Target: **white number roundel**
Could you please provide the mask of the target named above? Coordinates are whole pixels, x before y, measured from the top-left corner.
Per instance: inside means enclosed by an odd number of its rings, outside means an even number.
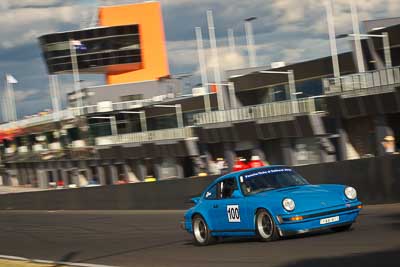
[[[227,211],[228,221],[231,222],[240,222],[240,214],[239,205],[227,205]]]

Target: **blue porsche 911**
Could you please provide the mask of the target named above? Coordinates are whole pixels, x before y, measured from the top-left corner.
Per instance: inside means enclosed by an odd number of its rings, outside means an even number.
[[[195,243],[199,245],[207,245],[215,241],[216,237],[233,236],[256,236],[262,241],[271,241],[285,236],[329,229],[336,231],[348,230],[355,221],[363,205],[357,198],[357,193],[354,188],[342,185],[311,185],[304,178],[288,167],[282,166],[270,166],[251,169],[228,174],[215,180],[200,196],[192,199],[195,205],[184,214],[183,228],[194,236]]]

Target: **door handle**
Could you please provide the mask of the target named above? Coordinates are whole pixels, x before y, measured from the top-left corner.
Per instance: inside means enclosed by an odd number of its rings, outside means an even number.
[[[218,208],[218,205],[216,204],[212,206],[214,207],[212,208]]]

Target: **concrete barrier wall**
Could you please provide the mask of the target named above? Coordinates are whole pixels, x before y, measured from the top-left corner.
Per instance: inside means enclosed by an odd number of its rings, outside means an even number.
[[[311,182],[315,184],[325,184],[329,183],[350,185],[356,188],[360,199],[367,204],[390,203],[400,201],[400,155],[387,155],[389,156],[376,157],[354,160],[342,161],[338,162],[312,165],[303,166],[294,168]]]
[[[37,210],[96,210],[141,209],[186,209],[192,205],[187,201],[192,197],[200,194],[210,182],[217,177],[198,178],[168,180],[155,183],[146,183],[85,188],[59,190],[0,195],[0,209]],[[351,185],[357,188],[361,200],[367,204],[400,202],[400,155],[387,156],[313,165],[301,166],[294,168],[313,184],[324,183],[331,183]]]

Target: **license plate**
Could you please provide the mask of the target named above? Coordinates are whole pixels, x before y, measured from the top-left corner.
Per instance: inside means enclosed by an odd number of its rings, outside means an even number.
[[[339,216],[334,216],[336,217],[325,218],[320,220],[320,224],[326,224],[339,221]]]

